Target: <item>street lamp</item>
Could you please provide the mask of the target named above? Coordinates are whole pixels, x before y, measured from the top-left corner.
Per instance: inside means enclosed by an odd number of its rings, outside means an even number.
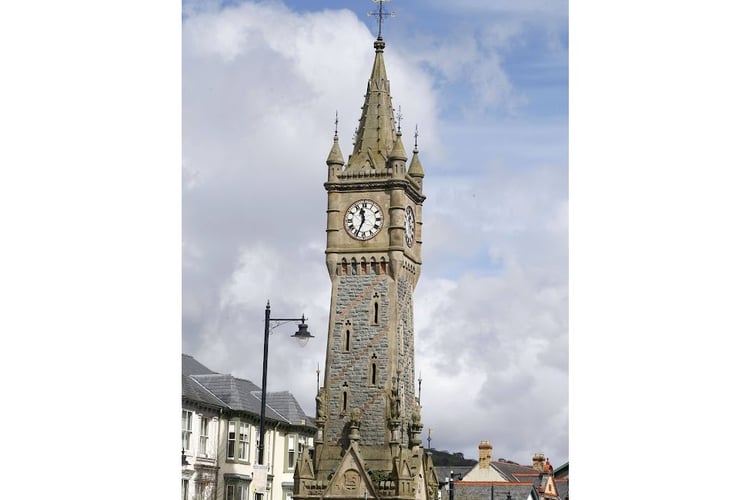
[[[301,346],[305,346],[310,338],[314,337],[308,331],[308,325],[305,324],[305,318],[303,314],[300,318],[271,318],[270,304],[268,300],[265,312],[265,324],[264,343],[263,362],[262,389],[259,436],[258,457],[258,464],[263,465],[265,415],[266,399],[267,366],[268,364],[268,346],[270,331],[270,321],[282,322],[300,321],[297,332],[290,336],[297,338]]]

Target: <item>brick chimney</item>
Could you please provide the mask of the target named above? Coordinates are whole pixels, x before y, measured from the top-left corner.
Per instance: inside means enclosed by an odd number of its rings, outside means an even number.
[[[545,457],[543,453],[535,453],[533,456],[532,460],[533,462],[532,467],[536,470],[540,472],[543,472],[544,468]]]
[[[479,449],[479,469],[486,469],[490,467],[492,456],[492,444],[488,441],[481,441],[478,447]]]

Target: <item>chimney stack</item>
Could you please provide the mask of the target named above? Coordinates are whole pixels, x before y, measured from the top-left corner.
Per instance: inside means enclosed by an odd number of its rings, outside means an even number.
[[[545,458],[543,453],[535,453],[532,459],[533,463],[532,467],[536,470],[543,473],[544,467]]]
[[[490,467],[492,456],[492,446],[490,442],[485,440],[481,441],[478,447],[479,449],[479,469],[486,469]]]

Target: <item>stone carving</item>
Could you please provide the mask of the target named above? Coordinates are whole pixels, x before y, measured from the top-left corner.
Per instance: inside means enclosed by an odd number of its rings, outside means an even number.
[[[393,385],[390,396],[390,415],[392,420],[396,420],[399,419],[401,413],[400,408],[400,399],[398,393],[397,386]]]
[[[326,397],[324,391],[320,388],[318,393],[316,397],[316,412],[317,418],[322,420],[326,419]]]
[[[356,428],[360,427],[361,421],[361,410],[358,408],[353,408],[351,412],[350,421],[351,428],[352,427]]]
[[[344,489],[350,492],[353,492],[357,490],[360,483],[360,475],[357,471],[353,469],[348,469],[344,474],[343,481]]]

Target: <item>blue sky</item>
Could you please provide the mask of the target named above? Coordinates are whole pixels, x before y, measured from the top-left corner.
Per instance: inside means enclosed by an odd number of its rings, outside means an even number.
[[[527,464],[534,453],[544,452],[556,465],[568,460],[568,26],[566,2],[392,1],[384,8],[397,14],[384,21],[385,59],[394,106],[401,108],[407,147],[416,128],[425,177],[423,271],[415,293],[416,370],[423,379],[423,420],[435,447],[475,457],[480,440],[491,440],[495,456]],[[325,159],[331,146],[336,111],[343,154],[347,155],[373,60],[373,41],[377,32],[373,2],[235,2],[222,4],[198,1],[183,3],[183,350],[216,370],[259,381],[260,365],[248,361],[248,352],[258,352],[257,317],[268,299],[274,312],[306,313],[319,338],[302,353],[278,341],[270,362],[270,388],[291,390],[309,413],[313,411],[316,367],[324,364],[330,285],[324,264]]]

